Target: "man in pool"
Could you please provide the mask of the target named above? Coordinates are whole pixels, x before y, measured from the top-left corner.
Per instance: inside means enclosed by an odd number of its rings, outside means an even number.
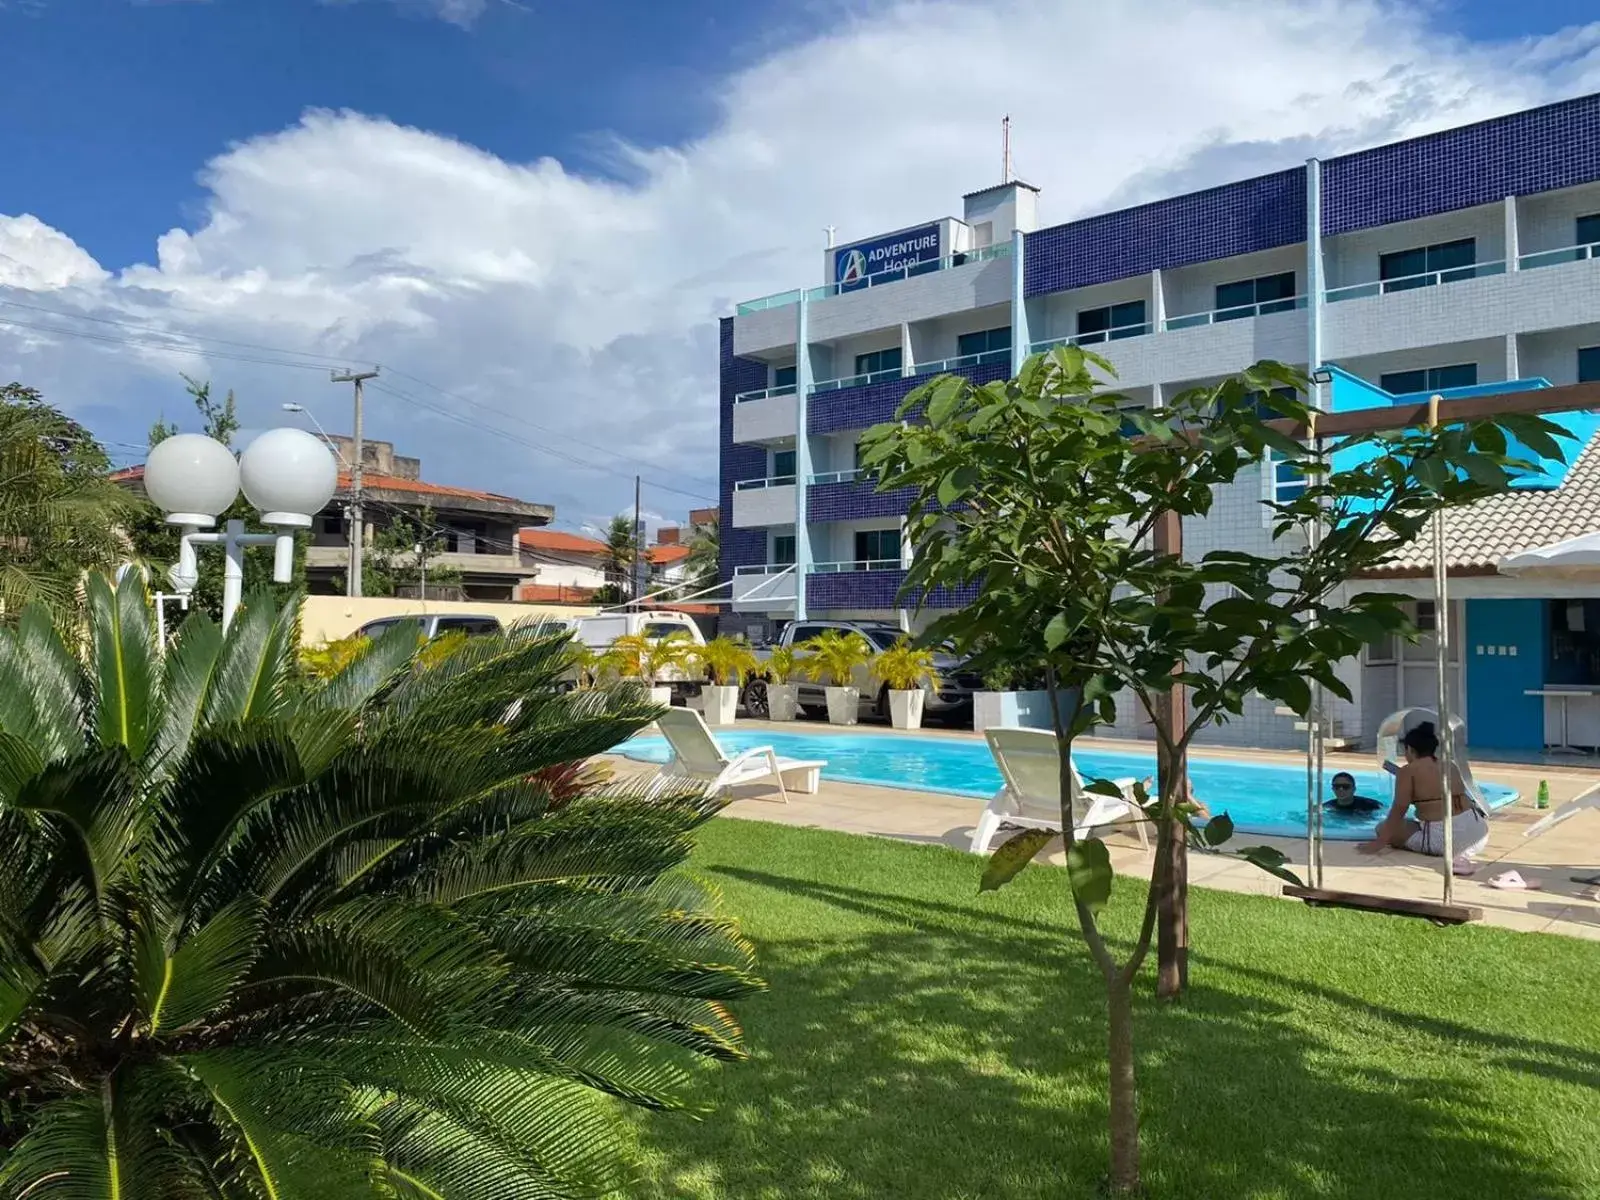
[[[1323,803],[1326,810],[1348,813],[1364,813],[1378,811],[1384,807],[1381,801],[1357,794],[1355,778],[1349,773],[1341,771],[1332,776],[1331,787],[1334,795]]]

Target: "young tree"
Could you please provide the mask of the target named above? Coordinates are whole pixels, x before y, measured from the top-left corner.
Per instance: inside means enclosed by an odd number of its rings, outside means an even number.
[[[14,621],[28,601],[41,600],[59,617],[72,608],[80,577],[87,568],[112,568],[127,553],[120,526],[137,508],[127,493],[108,480],[110,460],[88,430],[45,402],[38,391],[14,382],[0,387],[0,620]]]
[[[1118,694],[1130,695],[1155,725],[1162,758],[1179,764],[1199,730],[1239,713],[1256,692],[1306,714],[1315,684],[1348,697],[1335,667],[1378,636],[1410,632],[1398,596],[1348,592],[1347,582],[1379,565],[1420,532],[1438,507],[1466,503],[1508,486],[1505,432],[1495,423],[1377,435],[1325,447],[1303,447],[1269,423],[1274,416],[1307,423],[1303,374],[1265,362],[1215,386],[1187,391],[1159,410],[1123,412],[1130,400],[1103,390],[1112,367],[1097,356],[1069,346],[1029,360],[1015,379],[977,387],[955,376],[937,379],[911,393],[899,414],[907,423],[879,426],[864,438],[863,465],[878,472],[882,490],[916,489],[910,527],[916,551],[906,582],[907,599],[916,604],[931,590],[982,584],[975,603],[939,617],[922,635],[924,645],[951,640],[981,661],[1043,661],[1060,752],[1062,811],[1068,878],[1082,935],[1106,989],[1109,1036],[1110,1183],[1114,1194],[1131,1194],[1139,1188],[1138,1129],[1134,1071],[1132,987],[1148,951],[1175,844],[1218,850],[1232,834],[1226,813],[1199,824],[1183,779],[1164,771],[1158,796],[1140,798],[1158,836],[1154,875],[1133,947],[1120,961],[1100,930],[1099,915],[1110,896],[1112,872],[1105,845],[1073,837],[1071,752],[1075,739],[1114,719]],[[1218,493],[1272,452],[1291,462],[1308,480],[1302,496],[1275,505],[1272,552],[1214,551],[1195,561],[1154,550],[1151,536],[1160,520],[1204,517]],[[983,887],[1001,887],[1051,839],[1027,830],[999,847],[985,871]],[[1499,423],[1536,452],[1556,454],[1559,429],[1537,418],[1508,418]],[[1155,719],[1175,683],[1188,691],[1188,718],[1170,729]],[[1332,454],[1363,442],[1375,451],[1347,470],[1330,473]],[[1257,846],[1237,853],[1275,873],[1286,874],[1281,853]],[[1308,539],[1304,531],[1319,520],[1324,535]],[[1117,794],[1109,780],[1089,786]]]
[[[720,552],[719,526],[714,523],[698,525],[693,531],[688,542],[690,553],[687,562],[687,573],[692,586],[686,590],[708,587],[715,583],[719,574]]]
[[[460,581],[460,571],[434,565],[434,561],[447,547],[446,530],[438,524],[431,507],[425,507],[415,516],[398,512],[389,524],[374,531],[372,547],[365,552],[363,568],[363,592],[370,596],[396,596],[404,589],[443,589],[456,587]]]

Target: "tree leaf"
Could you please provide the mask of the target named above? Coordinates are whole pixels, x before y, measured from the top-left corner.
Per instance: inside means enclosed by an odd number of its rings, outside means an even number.
[[[1301,879],[1284,865],[1288,860],[1282,852],[1272,846],[1258,845],[1243,848],[1236,852],[1238,856],[1270,874],[1292,884],[1303,886]]]
[[[1047,829],[1026,829],[1015,834],[994,851],[984,869],[979,886],[980,893],[999,889],[1021,872],[1056,835]]]
[[[1231,838],[1234,832],[1234,827],[1230,816],[1225,812],[1211,817],[1202,828],[1201,834],[1206,846],[1211,847],[1220,846]]]
[[[1069,621],[1067,616],[1064,612],[1059,612],[1051,618],[1046,627],[1044,637],[1046,647],[1051,650],[1057,649],[1069,636]]]
[[[1110,898],[1113,875],[1108,850],[1103,841],[1095,838],[1073,843],[1067,854],[1067,870],[1075,898],[1093,913],[1097,914],[1102,911]]]

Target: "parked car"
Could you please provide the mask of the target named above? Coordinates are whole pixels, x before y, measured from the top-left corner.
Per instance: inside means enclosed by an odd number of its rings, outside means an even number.
[[[622,636],[638,635],[653,641],[669,637],[682,637],[696,647],[705,645],[705,638],[697,623],[688,615],[676,611],[640,609],[605,613],[578,618],[571,623],[575,640],[592,650],[603,652]],[[686,672],[676,667],[668,667],[659,677],[659,684],[671,687],[674,704],[682,704],[700,693],[701,683],[687,678]]]
[[[375,619],[361,626],[356,632],[360,636],[375,640],[397,625],[408,622],[417,625],[421,634],[429,640],[446,633],[462,633],[471,636],[500,633],[503,626],[497,617],[489,615],[449,613],[445,614],[433,613],[395,616]]]
[[[943,652],[935,654],[935,667],[939,678],[937,689],[925,685],[924,713],[931,716],[958,717],[971,710],[974,691],[981,690],[982,682],[977,673],[965,670],[960,660]],[[776,644],[795,649],[803,657],[804,643],[828,630],[859,633],[875,651],[887,649],[906,633],[897,626],[883,622],[809,620],[790,623],[783,629]],[[854,671],[852,682],[860,691],[860,715],[888,719],[888,689],[863,666]],[[825,683],[797,677],[799,706],[810,716],[826,712]],[[768,716],[767,680],[754,678],[747,682],[741,699],[749,716]],[[757,648],[757,657],[764,660],[771,648]]]

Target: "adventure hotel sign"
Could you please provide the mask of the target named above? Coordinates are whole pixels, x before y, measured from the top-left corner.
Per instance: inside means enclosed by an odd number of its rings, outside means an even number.
[[[933,224],[838,249],[834,256],[834,281],[842,292],[938,269],[941,257],[941,225]]]

